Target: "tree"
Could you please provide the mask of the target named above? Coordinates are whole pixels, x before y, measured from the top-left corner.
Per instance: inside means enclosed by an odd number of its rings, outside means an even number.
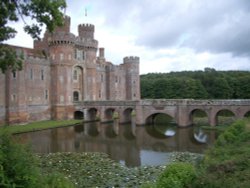
[[[8,46],[2,43],[10,38],[14,38],[17,32],[13,27],[8,26],[8,22],[16,22],[21,19],[24,23],[24,31],[30,34],[33,39],[40,39],[40,35],[43,27],[45,25],[50,33],[56,28],[54,27],[63,25],[63,14],[61,11],[66,8],[66,4],[65,0],[1,0],[0,5],[0,68],[3,73],[8,69],[13,71],[22,69],[22,56],[17,56],[14,50]],[[28,17],[36,21],[36,23],[30,24],[32,25],[27,24],[25,20]]]

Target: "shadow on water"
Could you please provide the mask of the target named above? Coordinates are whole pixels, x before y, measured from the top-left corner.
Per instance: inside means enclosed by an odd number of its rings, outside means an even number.
[[[217,136],[215,132],[211,131],[207,132],[197,127],[179,128],[173,124],[159,124],[140,126],[136,126],[134,120],[129,124],[120,125],[117,121],[107,124],[102,124],[98,122],[81,124],[69,127],[59,128],[35,132],[25,133],[18,135],[23,143],[30,142],[34,152],[42,153],[61,152],[102,152],[106,153],[114,160],[122,163],[128,166],[155,165],[164,164],[169,156],[169,152],[178,151],[182,152],[186,151],[198,153],[203,153],[207,147],[213,144]]]

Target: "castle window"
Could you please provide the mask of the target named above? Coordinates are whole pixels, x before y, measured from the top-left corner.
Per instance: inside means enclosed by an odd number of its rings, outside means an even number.
[[[115,81],[117,84],[118,80],[118,76],[115,76]]]
[[[75,59],[80,60],[84,60],[85,58],[85,52],[77,49],[75,49]]]
[[[72,57],[71,58],[71,54],[70,55],[69,53],[68,58],[70,61]]]
[[[64,54],[62,53],[60,53],[60,60],[63,60],[64,58]]]
[[[101,82],[103,82],[103,74],[101,74]]]
[[[30,69],[30,78],[32,81],[33,77],[33,69]]]
[[[77,49],[75,49],[74,54],[74,58],[77,59]]]
[[[101,90],[99,90],[99,98],[101,98]]]
[[[82,51],[82,60],[86,59],[85,58],[85,53],[86,52]]]
[[[13,94],[11,98],[14,103],[16,100],[16,94]]]
[[[12,73],[12,77],[15,78],[16,78],[16,71],[13,71]]]
[[[77,80],[77,70],[74,70],[73,75],[73,79],[76,80]]]
[[[48,90],[46,88],[45,93],[45,100],[49,99],[48,98]]]
[[[61,95],[60,98],[60,103],[63,103],[64,101],[64,96]]]
[[[42,68],[41,73],[41,80],[44,80],[44,70]]]
[[[79,101],[79,92],[78,91],[74,91],[73,94],[73,100],[75,101]]]

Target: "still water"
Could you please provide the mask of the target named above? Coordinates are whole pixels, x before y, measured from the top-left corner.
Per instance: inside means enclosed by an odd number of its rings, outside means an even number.
[[[203,153],[207,148],[213,144],[217,137],[217,133],[213,131],[206,132],[198,127],[178,128],[174,125],[158,125],[136,126],[135,123],[121,125],[116,122],[108,124],[102,124],[98,122],[89,123],[61,128],[52,129],[34,132],[19,134],[20,142],[25,143],[30,143],[34,152],[40,153],[63,152],[103,152],[108,154],[110,158],[120,163],[130,167],[148,165],[158,165],[165,164],[168,160],[171,151],[187,151],[197,153]]]

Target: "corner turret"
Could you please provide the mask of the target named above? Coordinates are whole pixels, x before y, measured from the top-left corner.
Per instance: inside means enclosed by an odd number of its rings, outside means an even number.
[[[140,81],[139,70],[139,66],[140,58],[136,56],[127,56],[129,57],[124,57],[123,61],[126,72],[126,89],[127,87],[126,94],[126,99],[129,100],[140,100]]]
[[[78,31],[79,37],[86,38],[94,39],[94,36],[95,26],[91,24],[81,24],[79,25],[78,26]]]
[[[64,18],[64,22],[62,26],[58,27],[56,27],[54,33],[61,32],[70,33],[70,29],[71,19],[70,17],[65,15]]]
[[[140,59],[139,57],[135,56],[127,56],[126,58],[125,56],[123,60],[124,64],[131,63],[139,63]]]

